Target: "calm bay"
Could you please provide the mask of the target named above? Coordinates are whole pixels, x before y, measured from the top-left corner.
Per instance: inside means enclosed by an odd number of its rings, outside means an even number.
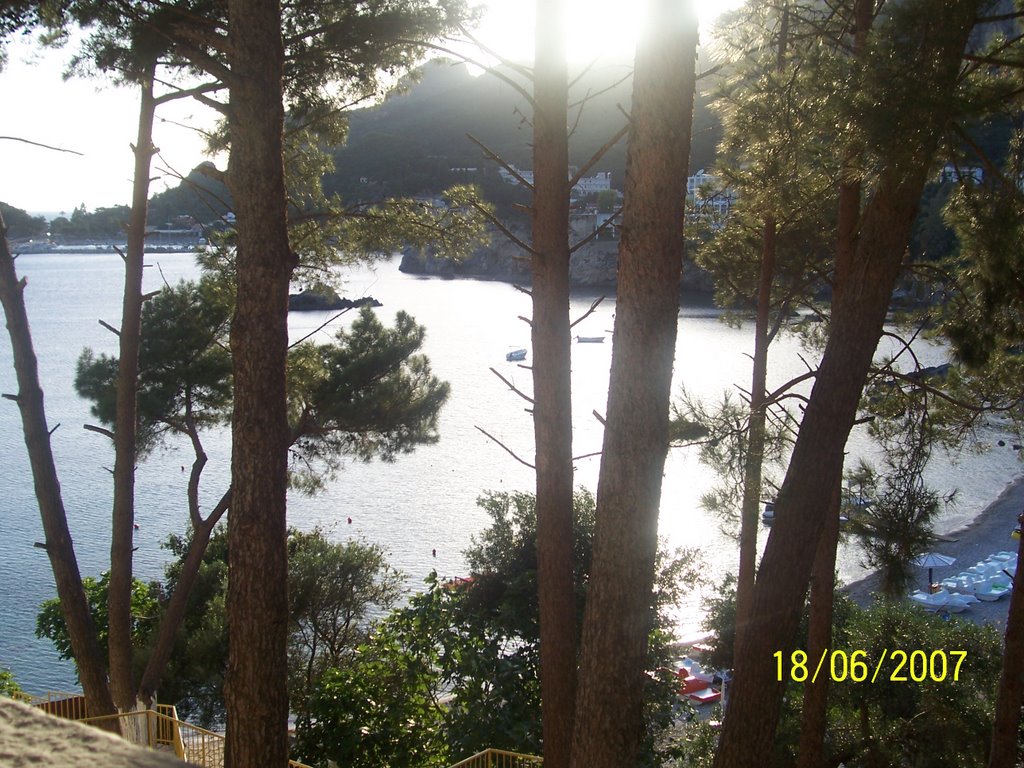
[[[335,539],[356,537],[385,546],[392,564],[409,575],[409,589],[417,589],[432,568],[445,577],[465,574],[464,549],[489,520],[474,502],[484,490],[531,490],[533,473],[477,428],[487,431],[524,460],[532,458],[532,423],[524,402],[488,369],[494,368],[524,392],[531,389],[530,371],[504,358],[509,349],[529,346],[529,297],[507,283],[418,277],[399,273],[397,259],[346,273],[343,296],[372,296],[384,304],[376,313],[389,324],[397,310],[409,311],[427,330],[425,349],[436,374],[452,384],[452,396],[440,419],[440,440],[390,464],[351,462],[318,496],[291,495],[288,524],[305,530],[321,525]],[[116,253],[60,253],[20,256],[16,265],[28,281],[26,297],[51,429],[60,424],[51,438],[82,575],[97,575],[108,566],[112,453],[108,440],[81,427],[95,421],[72,387],[76,360],[84,347],[116,354],[116,338],[98,323],[119,324],[122,261]],[[34,546],[43,536],[16,405],[6,401],[0,409],[0,586],[0,662],[32,694],[77,687],[72,665],[60,662],[49,642],[34,637],[35,617],[39,604],[55,594],[46,554]],[[750,330],[725,326],[713,309],[683,306],[676,349],[675,387],[712,400],[733,387],[749,387]],[[712,473],[698,462],[695,449],[673,449],[665,469],[660,530],[670,545],[700,548],[709,582],[735,568],[736,544],[720,530],[721,522],[701,509],[699,497],[713,485]],[[159,578],[168,555],[159,544],[186,527],[185,492],[190,450],[183,442],[157,451],[138,467],[135,575],[145,580]],[[1014,451],[995,446],[1002,434],[982,432],[986,453],[934,457],[927,479],[940,492],[959,488],[957,503],[943,514],[938,531],[955,530],[971,520],[1020,470]],[[610,296],[573,331],[582,336],[606,336],[605,343],[573,344],[574,450],[581,457],[601,450],[601,425],[592,412],[605,412],[615,298]],[[230,445],[226,429],[204,438],[210,461],[201,491],[206,510],[226,488]],[[190,254],[147,255],[146,291],[199,275]],[[781,337],[771,352],[769,389],[803,373],[808,354],[794,337]],[[326,341],[337,327],[351,321],[351,313],[320,330],[334,313],[315,312],[290,315],[291,337]],[[679,631],[688,635],[700,628],[700,594],[694,594],[678,611]],[[0,393],[16,392],[9,341],[0,344]],[[592,456],[576,462],[576,483],[596,490],[599,458]],[[841,577],[848,581],[862,574],[856,547],[846,542],[840,555]],[[922,343],[914,348],[925,366],[944,362],[942,347]],[[853,434],[848,449],[852,456],[871,456],[872,448],[864,434]],[[572,298],[573,315],[583,316],[596,295],[582,294]]]

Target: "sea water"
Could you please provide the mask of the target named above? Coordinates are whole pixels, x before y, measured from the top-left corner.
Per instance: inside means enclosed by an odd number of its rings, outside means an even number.
[[[343,296],[372,296],[384,304],[375,312],[389,324],[398,310],[410,312],[428,330],[424,349],[437,376],[451,383],[451,397],[440,418],[440,440],[392,463],[350,462],[318,496],[290,495],[288,524],[306,530],[321,525],[333,539],[357,538],[385,546],[392,564],[407,574],[409,589],[418,589],[431,569],[446,577],[465,574],[464,550],[489,521],[475,501],[486,490],[532,490],[532,471],[509,453],[529,462],[534,452],[529,406],[493,372],[528,394],[531,389],[531,371],[504,358],[509,349],[529,346],[529,297],[509,283],[428,278],[402,274],[394,260],[346,273]],[[98,322],[118,326],[124,265],[117,254],[28,254],[17,259],[18,272],[29,280],[25,294],[37,355],[62,491],[82,575],[97,575],[109,566],[112,449],[107,439],[82,427],[96,422],[73,389],[75,363],[84,347],[116,355],[116,337]],[[32,545],[44,540],[16,405],[4,400],[0,406],[0,527],[0,661],[30,693],[75,687],[73,667],[59,661],[49,642],[34,637],[35,618],[40,603],[55,594],[46,552]],[[750,389],[750,329],[724,325],[713,308],[685,305],[680,318],[673,389],[715,401],[727,390]],[[709,591],[736,562],[737,543],[722,531],[722,522],[702,509],[699,501],[715,480],[692,449],[672,449],[666,464],[659,531],[669,545],[698,548]],[[170,533],[183,533],[187,519],[185,492],[192,449],[181,440],[147,457],[137,471],[135,575],[145,580],[160,578],[169,554],[160,546]],[[596,490],[602,427],[596,415],[605,413],[615,303],[611,294],[572,332],[587,337],[606,336],[605,342],[572,345],[574,449],[577,484]],[[939,455],[929,470],[928,481],[942,492],[959,487],[958,504],[944,512],[939,531],[957,529],[976,515],[1018,472],[1017,458],[1009,448],[997,448],[954,461]],[[203,436],[210,459],[202,485],[202,509],[208,512],[226,488],[231,441],[225,429]],[[812,357],[794,336],[783,336],[771,347],[769,390],[805,373]],[[189,253],[146,256],[145,291],[199,275]],[[291,313],[290,336],[326,342],[356,314]],[[702,593],[695,593],[676,612],[681,633],[699,630]],[[9,342],[0,342],[0,393],[16,392]],[[840,553],[840,576],[849,581],[862,574],[856,546],[847,542]],[[915,348],[925,366],[944,361],[942,347],[920,344]],[[874,450],[865,435],[855,431],[849,446],[850,454],[870,456]],[[599,293],[575,295],[570,304],[574,317],[583,316]],[[1000,435],[982,433],[982,441],[993,446]]]

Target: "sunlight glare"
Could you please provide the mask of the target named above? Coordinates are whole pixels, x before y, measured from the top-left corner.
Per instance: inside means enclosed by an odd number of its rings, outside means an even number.
[[[583,66],[596,60],[611,61],[631,61],[640,32],[645,3],[616,0],[568,0],[567,55],[571,66]],[[533,59],[534,21],[536,4],[531,0],[489,0],[477,34],[491,49],[506,58],[523,62]],[[742,4],[743,0],[696,0],[697,13],[702,36],[706,37],[715,19],[721,14]]]

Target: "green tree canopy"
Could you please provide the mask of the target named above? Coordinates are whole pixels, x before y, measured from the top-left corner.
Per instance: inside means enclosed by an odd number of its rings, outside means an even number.
[[[471,573],[468,578],[445,582],[434,575],[427,579],[427,589],[411,598],[408,606],[393,612],[372,628],[370,640],[343,665],[324,674],[312,695],[309,719],[298,722],[298,751],[303,760],[361,766],[446,765],[488,747],[538,754],[541,741],[535,497],[525,492],[487,492],[477,501],[492,520],[466,553]],[[691,551],[663,551],[659,555],[657,587],[650,607],[655,614],[649,668],[652,673],[666,662],[671,638],[670,609],[697,580],[697,555]],[[595,511],[593,495],[581,490],[574,495],[577,609],[582,613],[591,559]],[[656,761],[654,739],[672,719],[673,687],[657,684],[653,675],[648,697],[648,761]]]
[[[324,530],[318,528],[309,532],[289,531],[290,642],[289,646],[291,707],[296,714],[305,712],[305,696],[326,668],[342,665],[365,639],[370,618],[390,608],[401,593],[404,577],[388,565],[382,547],[358,541],[332,541]],[[227,662],[227,631],[225,606],[228,572],[228,538],[222,525],[215,531],[206,550],[173,653],[160,687],[160,701],[175,704],[182,718],[205,727],[224,723],[223,683]],[[161,615],[178,582],[190,544],[190,536],[170,536],[165,546],[174,557],[166,566],[163,581],[145,584],[135,579],[132,598],[133,642],[137,650],[136,663],[140,668],[146,663]],[[37,618],[37,636],[51,640],[62,659],[73,659],[70,643],[58,598],[44,601]],[[107,578],[84,578],[92,615],[106,649]]]
[[[420,445],[437,441],[437,416],[448,396],[449,386],[433,375],[427,358],[419,353],[426,333],[407,313],[398,312],[393,328],[385,327],[370,308],[364,307],[348,329],[339,330],[332,344],[299,343],[289,354],[290,399],[293,463],[292,483],[308,492],[317,489],[340,468],[345,455],[367,461],[375,457],[390,461]],[[139,380],[139,447],[149,451],[170,434],[192,435],[227,421],[232,403],[231,364],[227,341],[231,294],[217,281],[206,277],[197,283],[183,282],[156,295],[144,307]],[[75,383],[78,393],[92,402],[92,412],[107,428],[113,428],[116,405],[117,357],[86,350],[78,361]]]

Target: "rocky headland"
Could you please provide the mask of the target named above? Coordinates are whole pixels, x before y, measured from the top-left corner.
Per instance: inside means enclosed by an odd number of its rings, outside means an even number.
[[[496,231],[492,235],[490,245],[478,248],[466,259],[458,261],[442,258],[429,250],[407,249],[403,252],[400,269],[403,273],[450,278],[469,278],[499,280],[529,285],[531,278],[530,259],[523,249]],[[573,288],[615,288],[617,257],[619,245],[618,239],[594,239],[574,252],[570,260],[570,281]],[[683,292],[709,294],[713,292],[713,283],[710,276],[688,259],[683,270]],[[515,235],[526,241],[530,233],[516,230]],[[581,237],[577,230],[573,238]]]

